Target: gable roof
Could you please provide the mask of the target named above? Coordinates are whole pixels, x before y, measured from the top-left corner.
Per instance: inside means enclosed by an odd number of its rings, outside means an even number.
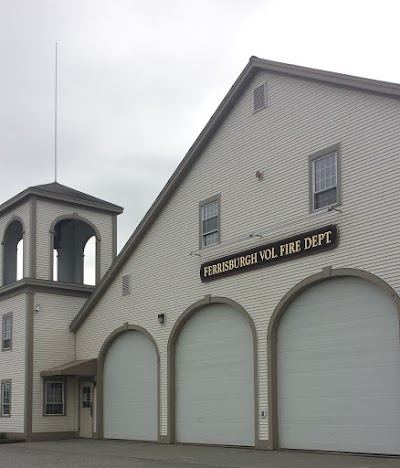
[[[98,209],[105,211],[109,211],[117,213],[123,213],[123,208],[103,200],[58,183],[57,182],[40,185],[30,187],[7,201],[0,206],[0,213],[8,209],[17,203],[19,203],[31,195],[36,195],[41,197],[59,201],[64,201]]]
[[[243,92],[247,85],[257,72],[262,71],[309,81],[317,82],[323,84],[396,99],[400,99],[400,84],[386,82],[368,79],[277,62],[262,59],[252,56],[247,64],[219,106],[160,193],[115,260],[91,296],[69,326],[72,331],[77,331],[105,292],[111,283],[140,242],[199,156],[207,143],[213,136],[223,120]]]

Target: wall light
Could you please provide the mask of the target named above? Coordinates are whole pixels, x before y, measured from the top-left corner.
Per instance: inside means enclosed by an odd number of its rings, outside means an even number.
[[[264,172],[259,170],[257,170],[256,173],[256,178],[261,181],[262,179],[263,181],[264,176]]]
[[[164,324],[165,322],[165,315],[164,313],[160,313],[159,315],[158,313],[158,320],[160,324]]]

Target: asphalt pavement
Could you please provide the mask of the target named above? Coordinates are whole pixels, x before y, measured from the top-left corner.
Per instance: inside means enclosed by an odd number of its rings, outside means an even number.
[[[0,445],[0,468],[137,468],[296,468],[400,468],[400,458],[391,458],[336,454],[328,454],[287,451],[264,451],[240,448],[212,447],[181,445],[168,445],[122,441],[76,439],[62,441],[21,443]]]

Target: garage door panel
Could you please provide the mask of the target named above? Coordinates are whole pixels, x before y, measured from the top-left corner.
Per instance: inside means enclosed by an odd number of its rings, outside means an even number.
[[[393,307],[392,299],[388,296],[384,297],[375,295],[376,287],[373,286],[372,290],[368,291],[367,288],[363,288],[363,300],[369,304],[367,308],[362,307],[359,302],[352,289],[355,283],[361,284],[365,280],[350,278],[352,283],[347,286],[342,284],[340,294],[330,288],[327,281],[306,290],[296,300],[296,305],[297,315],[289,318],[284,313],[279,326],[279,330],[305,328],[312,326],[342,322],[349,322],[360,319],[366,319],[372,317],[387,316],[384,311],[386,307]],[[330,310],[335,310],[335,315],[317,313],[325,309]],[[342,308],[345,301],[346,307]]]
[[[339,346],[354,345],[357,343],[364,344],[367,339],[369,343],[391,340],[398,341],[399,339],[398,320],[396,316],[391,317],[383,316],[373,317],[349,321],[333,322],[329,324],[319,325],[314,324],[297,328],[287,328],[279,331],[280,352],[305,348],[307,349],[334,346]]]
[[[144,334],[133,330],[121,334],[111,345],[106,356],[104,366],[104,438],[156,441],[158,437],[158,401],[157,356],[153,344]]]
[[[209,421],[203,422],[199,422],[194,424],[190,422],[185,423],[187,428],[187,434],[192,434],[197,433],[196,437],[197,443],[203,444],[236,445],[244,446],[248,445],[247,441],[247,437],[239,438],[238,437],[233,441],[231,436],[232,432],[239,433],[243,428],[241,423],[225,422],[227,423],[217,422],[213,422],[215,430],[219,435],[218,441],[216,442],[210,437],[209,426]],[[190,436],[183,434],[179,442],[186,443],[194,443]]]
[[[377,287],[363,280],[354,278],[330,279],[307,290],[289,306],[282,319],[278,332],[277,366],[278,388],[278,418],[280,447],[292,448],[380,453],[400,453],[400,358],[398,313],[390,297]]]
[[[254,408],[254,374],[253,341],[251,329],[246,319],[236,310],[222,304],[212,305],[195,313],[184,326],[178,339],[175,358],[176,378],[175,382],[176,420],[176,437],[178,442],[185,442],[234,445],[254,445],[255,435]]]
[[[351,369],[358,370],[363,368],[386,367],[399,367],[399,360],[398,356],[399,352],[398,339],[397,343],[392,340],[390,341],[353,346],[343,347],[325,347],[319,349],[315,348],[311,350],[298,350],[296,349],[291,352],[279,353],[281,365],[278,372],[283,375],[287,373],[299,372],[334,371],[342,369]],[[290,357],[293,351],[299,359],[293,360]]]
[[[244,400],[230,399],[223,402],[219,401],[209,401],[208,407],[201,410],[201,416],[196,407],[195,403],[182,405],[182,407],[185,411],[179,420],[184,420],[188,421],[193,420],[206,422],[204,421],[212,422],[216,424],[222,423],[231,424],[240,424],[242,418],[248,419],[248,411],[254,412],[254,408],[247,404],[243,405],[239,404]],[[224,411],[224,421],[221,422],[220,413]]]
[[[249,376],[253,376],[253,369],[245,367],[249,364],[248,360],[239,359],[235,360],[234,356],[231,356],[225,360],[210,360],[199,362],[195,360],[181,361],[179,362],[179,366],[185,366],[185,373],[184,380],[189,382],[202,382],[209,381],[211,382],[216,380],[220,382],[222,374],[228,385],[228,381],[235,382],[239,382],[243,380],[247,380]],[[242,372],[238,375],[237,371],[235,371],[240,364],[243,368]],[[177,375],[177,382],[181,381],[181,376]]]
[[[226,373],[233,372],[230,366],[236,367],[237,363],[242,363],[247,362],[246,358],[241,354],[248,351],[238,347],[237,346],[235,354],[230,356],[226,356],[226,351],[227,347],[225,347],[225,357],[221,352],[213,357],[209,356],[204,352],[202,348],[193,349],[189,350],[190,349],[185,348],[185,353],[190,353],[190,357],[187,357],[183,359],[179,359],[179,364],[185,364],[193,365],[193,372],[195,372],[199,369],[206,368],[213,369],[221,371],[221,367],[225,364],[227,366]],[[201,362],[196,361],[197,354],[203,356]],[[232,348],[233,344],[232,342],[229,346],[229,348]],[[210,347],[212,346],[210,343]]]
[[[371,371],[369,367],[361,369],[340,369],[335,371],[327,370],[311,373],[305,373],[301,372],[285,374],[279,374],[280,388],[280,394],[282,398],[287,397],[293,398],[299,395],[306,395],[310,397],[318,397],[322,394],[326,397],[341,396],[345,395],[358,397],[362,395],[367,396],[374,396],[378,394],[382,396],[398,396],[400,385],[400,372],[398,368],[394,366],[391,370],[381,366],[374,370],[374,375],[377,382],[371,386]]]
[[[285,405],[280,413],[280,420],[283,424],[291,422],[294,424],[330,424],[334,425],[341,424],[345,424],[354,425],[355,420],[358,425],[369,424],[393,425],[400,426],[400,411],[399,406],[400,400],[396,397],[388,397],[386,401],[382,402],[382,396],[360,397],[347,397],[323,398],[317,399],[313,398],[291,399],[285,402]],[[394,411],[388,408],[388,403],[393,405]]]
[[[233,347],[234,345],[237,351],[235,355],[239,356],[241,355],[240,351],[246,351],[249,338],[251,338],[251,333],[243,334],[236,336],[228,336],[225,338],[218,339],[218,337],[211,339],[207,331],[203,329],[201,336],[197,338],[200,339],[203,337],[203,341],[197,341],[196,343],[190,342],[179,342],[179,346],[184,346],[187,352],[186,354],[178,357],[183,361],[192,359],[193,353],[201,352],[204,357],[204,360],[212,360],[220,358],[226,359],[226,346]],[[204,342],[204,336],[207,336],[207,343]],[[223,325],[225,328],[226,324]]]
[[[366,453],[365,446],[368,446],[368,453],[385,454],[396,454],[399,452],[393,450],[398,444],[398,439],[395,432],[388,433],[384,440],[379,434],[386,431],[386,427],[381,425],[351,425],[342,425],[332,426],[333,425],[314,424],[310,425],[304,424],[293,429],[293,425],[282,426],[282,430],[289,435],[291,440],[293,440],[292,449],[303,449],[307,445],[309,450],[321,450],[321,446],[325,446],[324,450],[331,451],[353,452]]]

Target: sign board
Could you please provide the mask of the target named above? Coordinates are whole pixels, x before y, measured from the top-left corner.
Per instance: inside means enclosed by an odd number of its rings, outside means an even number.
[[[200,274],[201,280],[205,282],[257,268],[269,266],[285,261],[334,249],[338,245],[339,233],[337,225],[330,225],[318,229],[297,235],[289,238],[264,245],[201,264]]]

